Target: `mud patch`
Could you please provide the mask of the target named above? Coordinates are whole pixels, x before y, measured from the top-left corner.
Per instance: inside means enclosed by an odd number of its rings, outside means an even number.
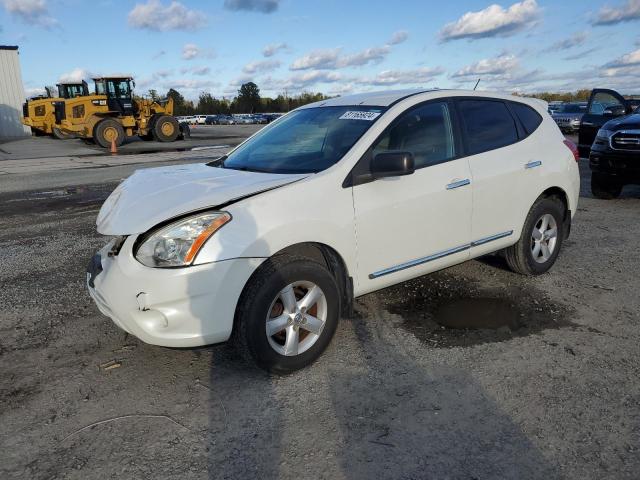
[[[484,343],[505,341],[511,338],[525,336],[547,329],[555,329],[563,327],[578,327],[566,319],[572,311],[568,307],[553,302],[547,295],[526,282],[501,285],[480,282],[443,272],[439,272],[392,287],[377,293],[381,300],[381,307],[403,318],[400,326],[413,334],[422,341],[436,347],[470,346]]]
[[[53,190],[40,190],[0,194],[0,216],[20,215],[91,207],[98,207],[102,204],[117,185],[117,183],[76,186]]]

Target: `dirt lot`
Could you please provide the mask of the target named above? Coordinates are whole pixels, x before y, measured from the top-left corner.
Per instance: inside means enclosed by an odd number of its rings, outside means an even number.
[[[571,236],[551,274],[528,279],[509,272],[499,257],[486,257],[358,299],[356,317],[343,320],[329,349],[314,366],[288,377],[273,377],[240,360],[228,345],[184,350],[148,346],[123,333],[97,311],[84,289],[85,265],[92,253],[106,241],[93,232],[98,207],[115,183],[103,184],[97,179],[78,188],[0,193],[0,478],[41,479],[325,478],[330,479],[637,479],[640,471],[640,381],[639,286],[640,188],[627,187],[621,199],[607,202],[589,198],[587,178]],[[462,316],[482,328],[470,330],[444,327]]]

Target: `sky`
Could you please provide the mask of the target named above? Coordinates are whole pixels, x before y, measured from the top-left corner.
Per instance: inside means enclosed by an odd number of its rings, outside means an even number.
[[[609,87],[625,93],[640,93],[640,0],[532,0],[491,2],[479,0],[436,1],[422,0],[91,0],[0,0],[0,45],[18,45],[26,95],[41,93],[43,86],[101,75],[128,74],[136,79],[136,93],[143,94],[153,88],[162,93],[173,87],[188,98],[196,99],[200,92],[208,92],[218,98],[235,96],[240,85],[250,80],[257,84],[263,96],[290,95],[305,91],[337,95],[367,91],[415,87],[472,88],[480,78],[478,89],[508,92],[574,91],[582,88]]]

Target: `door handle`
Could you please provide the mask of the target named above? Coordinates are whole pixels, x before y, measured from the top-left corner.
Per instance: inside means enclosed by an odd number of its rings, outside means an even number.
[[[526,164],[525,165],[525,169],[529,169],[541,166],[542,165],[542,161],[531,161]]]
[[[470,184],[471,183],[469,179],[464,179],[462,180],[456,180],[446,185],[446,190],[450,190],[462,187]]]
[[[588,126],[592,126],[595,125],[591,122],[588,122],[584,121],[583,120],[582,125]]]

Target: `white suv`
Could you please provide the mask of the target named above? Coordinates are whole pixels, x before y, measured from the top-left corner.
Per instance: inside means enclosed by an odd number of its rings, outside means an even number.
[[[542,101],[513,96],[450,90],[382,92],[340,97],[301,107],[270,124],[221,159],[206,163],[139,170],[118,186],[104,204],[97,219],[98,232],[115,237],[92,259],[87,276],[89,290],[100,310],[124,330],[151,344],[176,347],[188,347],[226,341],[231,337],[264,368],[280,374],[298,369],[315,360],[330,342],[340,316],[348,314],[354,298],[501,249],[511,269],[531,276],[545,272],[553,265],[568,234],[578,201],[579,181],[576,146],[565,140]]]

